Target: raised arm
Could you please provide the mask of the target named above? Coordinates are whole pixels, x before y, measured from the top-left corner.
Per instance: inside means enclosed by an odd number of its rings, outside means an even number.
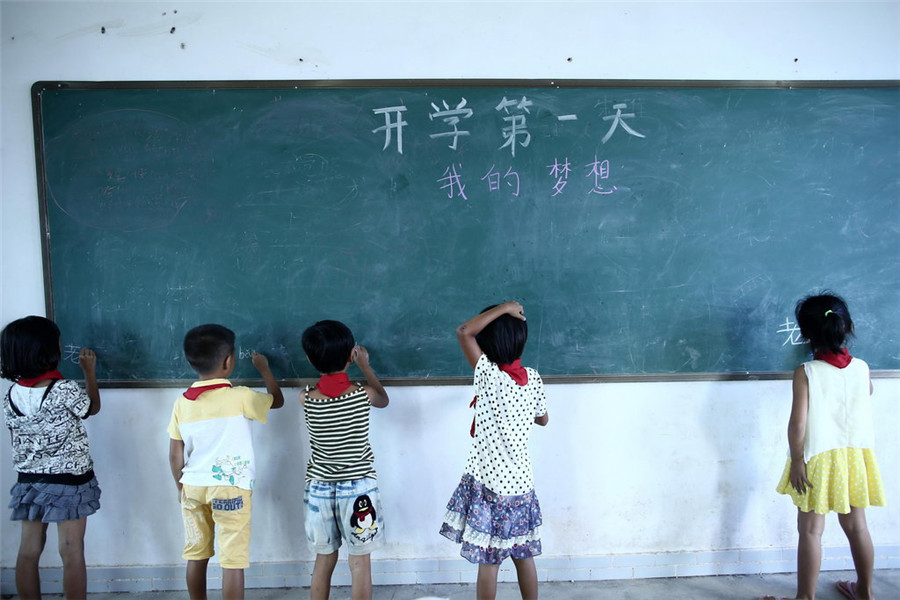
[[[252,353],[252,362],[254,366],[259,372],[263,379],[268,393],[273,396],[273,403],[271,407],[273,409],[281,408],[284,404],[284,397],[281,389],[269,366],[267,357],[259,353]]]
[[[369,363],[369,354],[365,347],[357,345],[353,350],[351,356],[351,360],[356,363],[366,378],[367,384],[367,390],[371,405],[377,408],[383,408],[389,405],[389,396]]]
[[[518,319],[525,320],[524,309],[521,304],[515,301],[508,301],[471,318],[456,329],[458,341],[463,352],[471,367],[475,367],[482,352],[475,338],[486,326],[503,314],[508,314]]]
[[[100,412],[101,404],[101,400],[96,377],[96,355],[90,348],[82,348],[79,354],[79,364],[84,374],[86,392],[90,400],[90,406],[88,412],[88,416],[94,415]]]

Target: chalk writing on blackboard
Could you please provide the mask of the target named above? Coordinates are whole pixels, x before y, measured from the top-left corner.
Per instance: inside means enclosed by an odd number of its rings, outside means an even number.
[[[606,181],[610,178],[611,168],[609,159],[600,160],[595,156],[593,161],[585,164],[584,167],[587,172],[584,177],[592,180],[592,185],[585,194],[596,194],[607,195],[615,193],[619,188],[615,185],[607,185]],[[468,200],[466,192],[466,183],[463,177],[463,163],[451,163],[444,170],[441,176],[435,180],[439,184],[439,188],[450,198],[456,197]],[[567,156],[560,162],[559,158],[554,158],[554,163],[548,166],[550,178],[555,178],[555,182],[551,188],[551,198],[561,195],[568,184],[568,179],[573,167]],[[486,182],[490,193],[501,190],[501,174],[493,163],[487,173],[479,179]],[[521,189],[521,182],[518,174],[510,166],[502,177],[512,196],[519,196]]]
[[[787,336],[782,344],[784,346],[790,343],[792,345],[802,345],[804,342],[800,332],[799,326],[793,321],[788,318],[786,318],[777,333],[787,334]]]
[[[645,138],[646,136],[634,130],[625,122],[624,118],[632,118],[636,116],[635,113],[621,113],[622,109],[627,107],[626,103],[614,104],[613,108],[616,109],[616,114],[611,116],[604,116],[603,121],[611,120],[613,121],[609,129],[602,139],[604,145],[611,137],[619,125],[631,135],[641,138]]]
[[[509,99],[505,95],[493,109],[502,113],[505,124],[500,131],[504,140],[499,150],[508,149],[515,158],[517,146],[524,148],[530,145],[532,138],[527,117],[531,112],[534,102],[523,95],[520,99]],[[449,148],[457,152],[460,137],[471,137],[471,131],[458,128],[462,119],[469,119],[475,114],[475,110],[469,106],[466,98],[462,97],[454,106],[444,100],[430,103],[431,111],[427,114],[430,120],[442,120],[451,129],[429,134],[430,139],[450,138]],[[384,125],[372,129],[372,133],[384,132],[384,142],[382,151],[387,150],[396,139],[396,151],[403,155],[403,129],[409,124],[402,116],[408,109],[406,105],[400,105],[372,109],[374,115],[384,115]],[[636,118],[637,112],[622,112],[628,108],[628,103],[620,102],[612,105],[615,113],[602,116],[603,121],[610,121],[609,127],[601,139],[601,144],[606,144],[620,127],[627,134],[639,138],[646,138],[646,135],[633,128],[626,120]],[[574,113],[557,115],[556,119],[561,122],[578,120],[578,115]]]
[[[610,164],[608,159],[600,161],[595,157],[594,162],[589,164],[590,170],[589,176],[593,176],[594,187],[588,193],[607,194],[611,194],[615,192],[617,188],[615,185],[610,188],[604,188],[601,182],[609,178],[610,170]]]
[[[445,190],[448,198],[452,198],[456,195],[464,199],[468,199],[465,193],[465,186],[462,182],[458,169],[461,169],[461,165],[451,164],[445,170],[442,177],[436,181],[442,184],[440,189]]]
[[[73,364],[79,364],[79,358],[81,347],[77,345],[72,344],[68,344],[64,346],[62,360],[65,362],[69,362]]]
[[[556,178],[556,182],[553,187],[553,192],[552,196],[556,196],[562,193],[562,191],[567,184],[568,176],[571,171],[571,165],[569,161],[567,156],[561,164],[558,159],[554,159],[553,165],[547,165],[550,169],[550,176]]]
[[[524,96],[519,101],[513,100],[509,100],[504,96],[502,100],[494,109],[498,111],[504,111],[507,116],[503,117],[504,121],[510,124],[502,128],[502,134],[506,141],[499,149],[509,147],[514,158],[516,151],[516,143],[523,147],[528,147],[531,140],[531,135],[527,128],[526,118],[524,114],[510,114],[509,109],[512,107],[527,114],[530,114],[529,108],[533,103]],[[518,141],[519,136],[523,136],[522,140]]]
[[[442,111],[436,104],[430,103],[435,112],[429,114],[430,119],[440,118],[448,125],[452,127],[452,131],[430,134],[431,139],[442,137],[451,137],[452,140],[449,146],[453,151],[457,149],[458,138],[461,136],[469,136],[471,132],[464,130],[459,130],[457,126],[462,118],[470,118],[474,112],[471,108],[466,108],[467,100],[464,97],[452,110],[446,101],[442,101],[444,109]]]
[[[511,166],[502,177],[503,181],[511,190],[511,196],[519,197],[520,187],[520,178],[518,173],[513,171]],[[489,192],[495,192],[500,190],[501,177],[500,172],[495,169],[496,165],[492,164],[489,170],[481,179],[483,181],[487,180]]]
[[[385,142],[382,150],[386,150],[390,146],[392,139],[392,132],[396,130],[397,148],[398,153],[403,154],[402,133],[403,127],[409,124],[402,118],[402,113],[408,110],[404,105],[395,106],[373,109],[374,114],[383,114],[385,118],[385,124],[372,130],[372,134],[383,130],[385,134]],[[394,121],[390,120],[392,115],[394,115]]]

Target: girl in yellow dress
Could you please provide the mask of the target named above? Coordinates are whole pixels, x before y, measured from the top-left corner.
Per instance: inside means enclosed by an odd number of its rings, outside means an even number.
[[[815,358],[796,369],[793,376],[793,403],[788,429],[790,456],[777,489],[778,493],[790,495],[798,509],[798,582],[796,600],[814,600],[821,561],[821,540],[827,512],[835,511],[849,542],[857,576],[857,582],[837,582],[838,590],[849,599],[870,600],[875,597],[871,589],[874,563],[874,547],[867,527],[865,507],[885,505],[884,492],[873,449],[874,439],[871,399],[872,388],[868,365],[862,360],[850,356],[844,345],[845,339],[853,334],[853,324],[846,303],[834,294],[807,297],[798,302],[795,313],[802,336],[810,343]]]

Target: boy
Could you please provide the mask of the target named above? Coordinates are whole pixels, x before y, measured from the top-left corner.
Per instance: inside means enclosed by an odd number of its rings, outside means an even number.
[[[252,362],[264,380],[268,394],[263,394],[244,387],[233,387],[227,379],[235,369],[234,332],[220,325],[210,324],[196,327],[188,332],[184,340],[184,354],[200,378],[175,403],[168,431],[170,438],[169,462],[181,502],[186,538],[183,556],[187,561],[186,578],[191,600],[206,600],[207,563],[214,554],[214,528],[218,527],[224,600],[239,600],[244,598],[244,569],[249,566],[251,500],[255,470],[250,420],[266,423],[268,410],[282,407],[285,401],[264,355],[253,353]]]
[[[330,592],[331,578],[338,559],[338,549],[344,539],[348,544],[353,600],[372,599],[370,552],[383,544],[383,520],[369,436],[369,407],[384,408],[390,402],[387,394],[371,367],[367,350],[356,345],[351,331],[342,323],[335,321],[320,321],[306,330],[302,337],[302,344],[308,359],[322,376],[314,388],[307,387],[300,398],[310,439],[311,455],[307,467],[304,500],[306,507],[305,527],[308,544],[316,554],[311,586],[311,600],[326,600]],[[355,362],[366,377],[367,385],[351,384],[346,372],[351,362]]]

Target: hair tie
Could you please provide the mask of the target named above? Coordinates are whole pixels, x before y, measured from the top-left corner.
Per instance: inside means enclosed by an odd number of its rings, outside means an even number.
[[[826,317],[830,314],[834,314],[832,310],[828,310],[824,313],[824,317]]]

